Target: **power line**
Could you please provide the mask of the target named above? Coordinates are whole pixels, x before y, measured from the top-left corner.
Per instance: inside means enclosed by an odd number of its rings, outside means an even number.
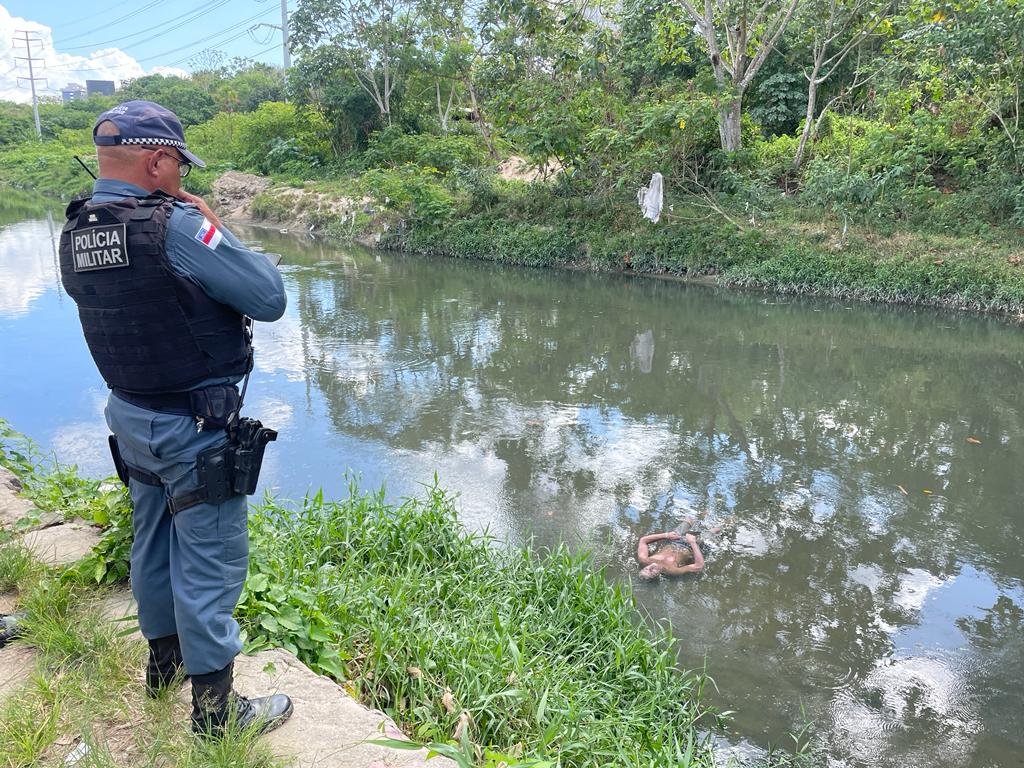
[[[27,80],[31,90],[34,121],[38,138],[42,139],[40,119],[38,109],[38,101],[35,84],[37,80],[46,81],[46,77],[35,77],[33,63],[37,61],[44,62],[42,57],[33,57],[31,44],[37,43],[41,46],[43,41],[38,38],[29,38],[30,34],[34,35],[39,33],[27,30],[15,30],[19,34],[23,35],[22,39],[16,36],[13,39],[14,43],[24,42],[26,57],[15,56],[15,60],[23,60],[28,62],[29,76],[26,78],[19,76],[17,81]]]
[[[270,13],[274,9],[269,9],[232,25],[226,28],[200,39],[194,41],[190,43],[164,52],[159,54],[137,59],[140,63],[156,59],[194,47],[199,44],[210,40]],[[245,30],[239,36],[230,39],[232,40],[245,34],[249,30]],[[231,40],[225,40],[218,44],[229,42]]]
[[[188,61],[201,53],[201,50],[199,53],[193,52],[169,63],[165,66],[174,66]],[[222,46],[248,34],[250,30],[246,29],[218,43],[219,46]]]
[[[161,58],[172,53],[193,47],[199,43],[218,37],[242,25],[250,22],[271,11],[265,11],[230,26],[192,43],[155,55],[135,60],[139,63]],[[96,59],[91,59],[81,63],[86,64],[94,63],[96,66],[52,68],[52,70],[67,73],[76,73],[93,71],[106,64]],[[219,46],[245,35],[248,29],[241,33],[218,43]],[[173,66],[192,57],[192,54],[188,55],[165,66]]]
[[[97,9],[93,8],[89,14],[75,19],[61,22],[51,27],[51,31],[57,29],[63,29],[77,24],[84,21],[95,19],[97,16]],[[106,4],[112,7],[120,4],[119,0]],[[109,27],[110,23],[104,25],[104,28]],[[106,12],[110,8],[105,8],[103,12]]]
[[[65,50],[77,50],[89,48],[96,48],[113,43],[123,45],[126,39],[156,31],[154,35],[134,42],[129,45],[135,46],[143,44],[189,24],[201,17],[218,9],[231,0],[216,0],[216,2],[204,2],[178,19],[174,26],[167,27],[166,24],[171,23],[166,21],[124,36],[97,43],[69,47],[61,46]]]
[[[255,26],[260,27],[265,26],[273,30],[279,30],[282,35],[282,43],[281,41],[283,67],[285,72],[285,77],[287,77],[287,71],[291,66],[289,43],[288,10],[288,0],[280,0],[280,7],[281,21],[280,25],[262,23]],[[264,42],[269,41],[269,36]],[[258,0],[263,3],[266,0]]]
[[[234,60],[241,62],[250,61],[254,62],[257,57],[262,55],[277,48],[278,46],[275,42],[275,44],[248,57],[242,58],[237,58]]]
[[[71,40],[75,40],[92,33],[105,30],[126,20],[142,13],[161,2],[161,0],[154,0],[154,1],[138,9],[116,19],[108,21],[100,26],[71,36],[60,41],[61,45]]]
[[[220,36],[269,12],[269,10],[261,13],[191,43],[159,54],[135,60],[140,63],[160,58],[193,47],[200,43]],[[92,71],[92,67],[77,67],[75,68],[54,68],[53,71],[72,72],[83,72]],[[249,30],[245,30],[239,34],[225,40],[219,41],[219,46],[245,35]],[[172,66],[191,57],[192,54],[165,65]],[[82,63],[88,64],[92,61],[103,66],[98,60],[92,59]]]

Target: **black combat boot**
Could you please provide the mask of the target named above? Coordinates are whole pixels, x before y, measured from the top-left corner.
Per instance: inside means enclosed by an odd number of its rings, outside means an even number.
[[[265,697],[249,699],[232,691],[233,667],[232,663],[223,669],[212,673],[192,676],[192,694],[193,706],[191,718],[193,731],[197,734],[214,737],[220,736],[230,725],[241,729],[254,728],[260,733],[266,733],[283,724],[292,714],[293,706],[289,697],[283,694],[276,694]]]
[[[166,688],[179,685],[189,678],[184,669],[184,663],[178,635],[171,635],[166,637],[149,640],[149,657],[146,673],[146,694],[152,698],[156,698]]]
[[[16,613],[7,615],[0,614],[0,647],[2,647],[15,638],[20,636],[24,628],[24,624],[26,619],[26,614],[22,613]]]

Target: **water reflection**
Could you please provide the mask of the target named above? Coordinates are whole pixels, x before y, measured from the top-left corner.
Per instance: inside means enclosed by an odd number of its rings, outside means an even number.
[[[0,227],[0,318],[12,318],[27,314],[35,300],[49,289],[59,289],[59,272],[55,259],[54,242],[51,236],[54,225],[52,214],[49,219],[19,222]]]
[[[637,536],[673,526],[680,510],[694,506],[725,527],[702,578],[637,586],[638,599],[652,616],[674,622],[684,666],[707,666],[718,686],[715,703],[737,712],[736,732],[754,743],[781,742],[809,716],[836,765],[1003,765],[1020,753],[1024,702],[1016,684],[1023,670],[1021,560],[1021,394],[1022,355],[1016,329],[999,320],[836,304],[776,301],[694,287],[327,249],[252,232],[268,249],[284,251],[290,310],[282,322],[257,328],[257,368],[250,391],[251,411],[283,432],[268,459],[264,484],[294,498],[322,484],[329,495],[342,492],[349,467],[370,487],[386,482],[393,496],[413,493],[437,471],[443,484],[459,493],[467,525],[489,528],[507,541],[583,542],[612,579],[632,579]],[[35,413],[33,389],[59,376],[78,384],[52,401],[58,414],[23,429],[48,436],[60,452],[91,452],[80,440],[97,421],[88,393],[95,391],[72,317],[42,296],[13,328],[26,343],[50,322],[66,336],[59,370],[43,358],[26,370],[27,391],[0,388],[4,406]]]

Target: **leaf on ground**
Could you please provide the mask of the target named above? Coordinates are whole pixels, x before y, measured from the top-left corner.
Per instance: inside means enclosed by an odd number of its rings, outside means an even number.
[[[982,441],[972,436],[970,436],[966,438],[966,442],[976,445],[980,445]]]
[[[933,495],[933,491],[929,489],[922,489],[922,493],[926,494],[927,495]]]
[[[899,491],[905,496],[909,496],[909,494],[907,490],[901,485],[897,484],[896,486]]]
[[[414,666],[407,667],[408,674],[413,678],[418,679],[422,677],[422,672],[419,668]]]

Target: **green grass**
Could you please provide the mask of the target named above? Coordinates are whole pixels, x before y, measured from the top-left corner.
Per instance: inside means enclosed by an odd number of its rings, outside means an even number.
[[[876,230],[863,224],[844,228],[844,222],[823,213],[811,223],[800,219],[810,212],[786,209],[771,219],[742,230],[720,217],[698,218],[693,210],[655,226],[642,221],[633,209],[600,207],[539,192],[550,204],[546,210],[501,205],[490,212],[457,213],[450,225],[411,224],[385,238],[384,247],[447,257],[480,259],[532,266],[565,266],[597,271],[701,277],[712,276],[722,285],[781,293],[1020,314],[1024,309],[1024,253],[1019,246],[1020,230],[994,228],[983,234],[967,236],[885,227]]]
[[[418,740],[445,743],[465,719],[472,743],[496,750],[559,760],[562,766],[624,766],[711,765],[711,757],[697,730],[713,728],[717,720],[699,704],[704,677],[678,671],[673,640],[663,628],[651,629],[637,615],[627,587],[609,585],[586,557],[560,549],[547,555],[528,550],[507,551],[460,529],[451,498],[435,486],[425,498],[390,507],[379,494],[362,496],[353,489],[349,498],[330,503],[317,494],[295,511],[268,501],[256,509],[250,524],[252,547],[250,575],[238,609],[251,649],[282,645],[317,670],[342,678],[360,699],[387,712]]]
[[[169,693],[153,701],[144,696],[142,679],[146,652],[145,644],[139,637],[125,637],[125,624],[108,622],[100,611],[104,590],[88,588],[66,574],[37,564],[19,570],[12,587],[19,593],[20,609],[27,614],[23,635],[14,642],[34,649],[33,672],[23,688],[5,699],[0,708],[0,767],[17,768],[32,766],[61,766],[64,756],[81,740],[90,750],[78,765],[99,768],[133,765],[162,765],[186,768],[272,768],[280,763],[254,732],[234,729],[222,740],[201,740],[192,737],[187,708]],[[0,563],[7,562],[16,545],[10,543],[0,548]]]
[[[0,545],[0,594],[12,591],[17,588],[18,584],[26,581],[36,567],[36,562],[29,550],[19,542],[13,540]]]
[[[46,457],[32,441],[12,428],[7,420],[0,416],[0,463],[14,473],[23,485],[23,493],[40,511],[60,513],[66,520],[80,518],[105,530],[103,539],[90,555],[77,565],[76,572],[81,580],[102,584],[112,584],[124,581],[128,575],[128,558],[131,542],[130,500],[127,491],[116,478],[111,477],[101,480],[80,477],[76,465],[63,465],[51,457]],[[0,528],[0,544],[5,539],[5,532]],[[34,523],[33,518],[25,518],[23,525]]]
[[[389,506],[380,495],[361,495],[353,488],[349,497],[333,503],[315,495],[295,510],[267,500],[252,513],[250,575],[237,611],[250,650],[281,646],[293,652],[314,669],[340,679],[357,698],[390,714],[414,739],[493,765],[531,765],[533,759],[549,759],[563,766],[711,765],[707,742],[698,735],[718,725],[718,718],[699,704],[705,678],[678,671],[673,638],[662,627],[648,628],[636,611],[627,587],[609,585],[586,557],[561,549],[546,555],[529,550],[505,550],[460,528],[452,500],[436,486],[422,499]],[[12,752],[0,747],[0,765],[30,765],[70,723],[120,722],[138,715],[135,688],[140,689],[142,646],[129,644],[92,609],[98,596],[92,568],[102,563],[105,575],[126,572],[130,526],[128,504],[106,505],[108,530],[97,556],[59,578],[27,562],[16,543],[0,548],[0,575],[17,590],[30,617],[24,641],[40,649],[42,677],[56,681],[0,715]],[[76,469],[40,462],[31,444],[3,423],[0,462],[17,471],[28,491],[56,503],[96,505],[104,493],[94,482],[78,479]],[[450,745],[462,719],[466,743]],[[196,765],[219,765],[219,756],[205,756]],[[93,759],[104,765],[104,751],[98,746]],[[119,694],[100,697],[99,684]],[[243,765],[263,765],[261,756]]]

